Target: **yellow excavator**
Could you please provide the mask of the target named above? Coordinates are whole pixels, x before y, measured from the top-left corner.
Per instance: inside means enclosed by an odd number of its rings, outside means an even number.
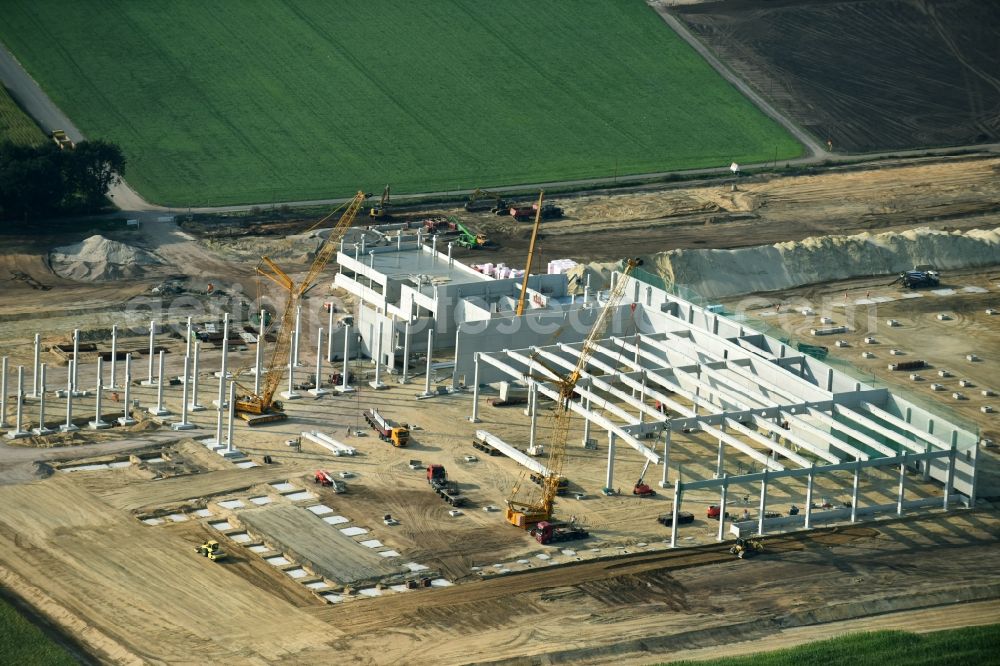
[[[558,492],[570,428],[571,414],[570,403],[573,399],[575,388],[598,341],[603,338],[615,312],[624,295],[631,272],[643,262],[637,259],[627,259],[617,282],[583,344],[574,370],[565,375],[560,371],[551,367],[536,355],[532,360],[560,379],[556,383],[559,393],[559,399],[554,411],[554,420],[547,464],[547,474],[542,482],[541,495],[522,499],[522,493],[526,494],[523,473],[507,500],[506,519],[511,525],[524,529],[530,529],[540,522],[551,520],[555,498]]]
[[[483,211],[488,210],[496,214],[500,211],[506,215],[511,203],[503,198],[500,194],[483,189],[477,188],[470,195],[469,199],[464,205],[465,210],[470,212]]]
[[[349,203],[328,237],[319,249],[305,278],[297,284],[268,257],[264,255],[256,269],[258,274],[274,282],[289,294],[277,333],[276,340],[259,393],[250,392],[239,395],[235,402],[236,414],[252,426],[287,418],[281,403],[274,398],[289,363],[296,311],[305,293],[314,285],[320,274],[337,251],[341,239],[356,217],[367,196],[360,190]],[[321,224],[335,213],[331,214],[315,225]],[[240,386],[241,392],[247,390]]]
[[[389,210],[390,206],[390,186],[387,184],[384,189],[379,204],[370,208],[369,213],[369,217],[373,220],[386,220],[391,218],[392,216]]]

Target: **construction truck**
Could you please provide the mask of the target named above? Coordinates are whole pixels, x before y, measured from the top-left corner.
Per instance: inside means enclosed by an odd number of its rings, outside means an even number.
[[[337,251],[340,241],[354,220],[368,195],[360,190],[347,205],[339,220],[318,250],[306,276],[298,284],[269,258],[264,255],[256,268],[257,274],[270,280],[281,287],[287,294],[287,300],[275,337],[275,341],[259,393],[251,392],[238,384],[240,392],[235,401],[235,413],[251,426],[287,419],[282,404],[274,399],[290,360],[292,335],[294,330],[297,310],[304,296],[318,281],[320,274]]]
[[[745,539],[740,536],[729,550],[730,553],[735,555],[740,559],[744,559],[746,556],[755,554],[764,551],[764,546],[761,540],[757,539]]]
[[[455,221],[454,223],[460,235],[456,242],[462,247],[470,249],[485,249],[489,244],[486,236],[481,233],[474,233],[465,226],[459,222]]]
[[[373,430],[375,430],[381,440],[391,443],[395,447],[402,447],[406,446],[409,436],[409,432],[408,428],[405,424],[401,425],[397,424],[382,416],[375,408],[364,411],[364,417]]]
[[[490,212],[497,213],[499,211],[505,214],[510,207],[511,203],[496,193],[477,188],[472,193],[464,206],[465,210],[472,212],[489,210]]]
[[[892,286],[901,282],[903,287],[913,289],[924,287],[937,287],[940,283],[940,274],[930,266],[919,266],[912,270],[903,272],[892,282],[888,286]]]
[[[540,521],[534,528],[530,530],[530,534],[536,539],[538,543],[545,545],[553,543],[582,539],[590,537],[589,532],[583,528],[563,523],[555,523],[548,521]]]
[[[195,547],[195,552],[204,556],[213,561],[217,561],[227,557],[226,553],[222,550],[218,541],[214,540],[207,540],[202,545]]]
[[[518,221],[530,221],[537,216],[541,219],[554,219],[561,218],[564,212],[562,208],[552,203],[545,203],[543,204],[533,204],[530,206],[511,206],[509,210],[510,215]]]
[[[644,497],[652,497],[656,496],[656,492],[647,484],[644,481],[645,474],[651,462],[647,459],[639,478],[635,485],[634,485],[632,493],[637,496]]]
[[[369,210],[369,217],[373,220],[386,220],[391,219],[392,215],[389,211],[390,203],[390,187],[387,183],[385,187],[379,202],[377,206],[372,206]]]
[[[558,493],[570,430],[571,405],[574,400],[576,388],[595,349],[597,341],[603,338],[614,313],[625,294],[631,272],[643,262],[637,259],[629,259],[624,262],[622,271],[604,306],[598,314],[595,322],[582,345],[573,370],[567,373],[563,370],[550,367],[541,356],[532,356],[532,360],[547,371],[551,377],[558,377],[553,386],[558,392],[553,418],[552,436],[548,448],[547,473],[544,480],[540,497],[530,496],[524,499],[520,495],[525,488],[524,474],[514,487],[506,502],[505,518],[509,524],[526,530],[543,521],[551,521],[555,499]]]
[[[335,493],[339,494],[345,492],[346,488],[342,482],[334,478],[333,475],[326,470],[316,470],[314,477],[314,482],[324,487],[330,487]]]
[[[427,465],[426,475],[428,482],[437,495],[454,507],[464,506],[466,503],[466,498],[462,496],[457,483],[448,480],[446,469],[443,465],[437,464]]]
[[[693,523],[695,519],[694,514],[686,511],[679,511],[677,525]],[[673,521],[673,514],[671,511],[670,513],[662,514],[657,518],[657,522],[667,527],[672,527]]]
[[[568,480],[563,476],[560,475],[556,483],[556,496],[564,496],[568,490]],[[545,482],[545,477],[539,474],[533,472],[529,474],[530,481],[540,486],[544,486]]]

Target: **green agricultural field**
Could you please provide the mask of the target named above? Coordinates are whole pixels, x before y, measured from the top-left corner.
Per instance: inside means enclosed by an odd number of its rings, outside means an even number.
[[[71,666],[77,663],[68,652],[48,638],[43,632],[30,622],[5,600],[0,597],[0,664],[62,665]]]
[[[388,182],[395,192],[415,192],[650,172],[789,158],[800,154],[801,146],[714,73],[642,0],[507,0],[498,3],[473,0],[372,0],[363,3],[310,0],[274,0],[137,2],[128,0],[5,0],[0,38],[87,136],[119,142],[128,157],[128,180],[151,201],[176,206],[297,200],[349,195],[359,188],[377,192]]]
[[[8,140],[21,145],[37,145],[45,140],[45,136],[36,124],[28,117],[24,113],[12,98],[6,88],[0,85],[0,142]]]
[[[1000,624],[918,634],[900,631],[883,631],[848,635],[838,638],[811,643],[794,648],[763,653],[749,654],[745,657],[724,658],[716,660],[671,662],[671,666],[800,666],[819,663],[823,666],[949,666],[970,665],[983,666],[1000,664],[997,647],[1000,643]]]

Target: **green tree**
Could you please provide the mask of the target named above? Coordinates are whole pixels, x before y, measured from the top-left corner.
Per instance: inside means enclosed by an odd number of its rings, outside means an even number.
[[[67,178],[72,195],[79,198],[80,202],[85,210],[93,210],[101,208],[106,202],[106,197],[111,186],[118,183],[125,172],[126,160],[120,148],[115,144],[101,140],[95,140],[78,143],[75,150],[68,152]]]

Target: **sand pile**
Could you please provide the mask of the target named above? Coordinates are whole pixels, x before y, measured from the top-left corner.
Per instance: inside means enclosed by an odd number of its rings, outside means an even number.
[[[142,277],[146,267],[162,263],[155,256],[148,252],[117,241],[110,240],[100,235],[94,235],[77,244],[56,248],[50,255],[50,262],[53,269],[59,276],[80,281],[102,281]]]
[[[929,264],[941,270],[950,270],[1000,264],[1000,227],[996,228],[952,232],[922,228],[900,232],[870,233],[848,236],[825,236],[781,243],[728,250],[706,249],[678,249],[645,257],[644,269],[678,285],[682,285],[709,299],[793,288],[798,286],[865,276],[895,274],[919,265]],[[617,263],[580,266],[573,270],[581,276],[579,285],[590,273],[592,288],[606,288],[608,277]]]

